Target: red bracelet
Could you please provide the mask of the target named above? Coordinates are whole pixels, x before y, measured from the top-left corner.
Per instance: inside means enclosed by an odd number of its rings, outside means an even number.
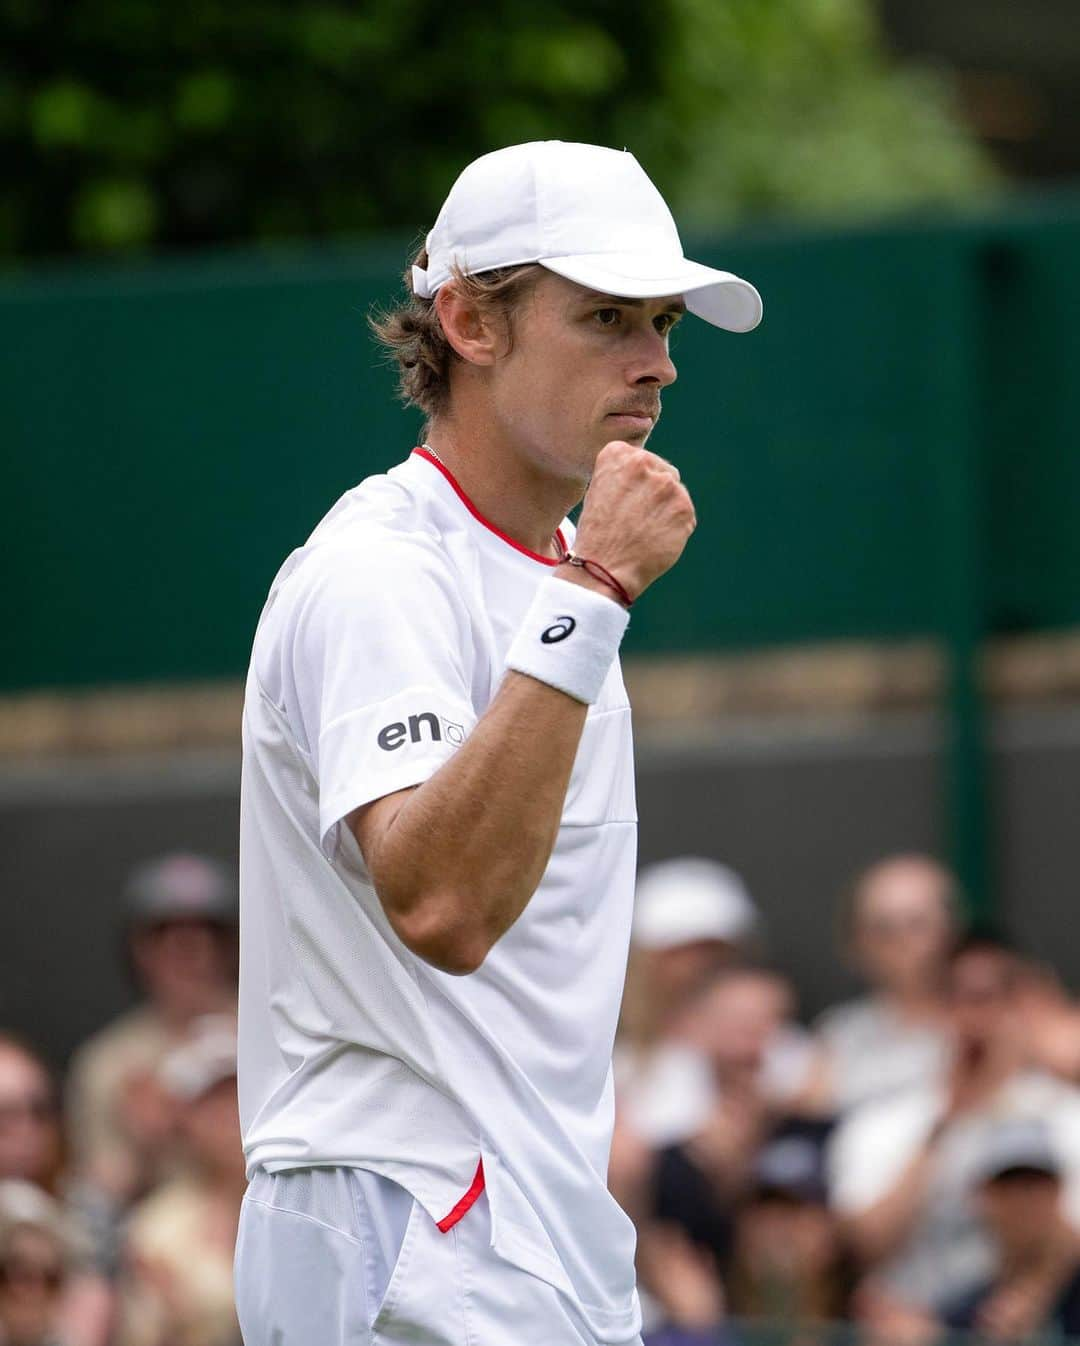
[[[588,574],[604,583],[614,591],[627,610],[633,606],[633,600],[626,589],[615,576],[598,562],[590,559],[584,558],[567,551],[562,555],[559,564],[568,564],[582,569]]]

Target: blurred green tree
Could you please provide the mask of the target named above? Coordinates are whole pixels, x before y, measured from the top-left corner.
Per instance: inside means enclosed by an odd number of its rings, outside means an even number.
[[[5,169],[0,187],[0,256],[13,260],[69,253],[127,252],[240,240],[330,236],[379,228],[427,227],[460,165],[487,149],[529,138],[566,138],[629,146],[694,224],[706,228],[750,212],[831,211],[971,196],[992,181],[984,156],[949,111],[948,89],[922,72],[893,67],[882,50],[868,0],[498,0],[452,5],[428,0],[71,0],[0,0],[0,141]]]

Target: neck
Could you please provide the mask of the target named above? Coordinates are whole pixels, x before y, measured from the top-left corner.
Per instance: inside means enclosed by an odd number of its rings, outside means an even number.
[[[930,1020],[942,1018],[944,1011],[941,994],[936,986],[921,984],[908,984],[887,989],[882,992],[882,997],[900,1017],[913,1020]]]
[[[186,1031],[194,1020],[209,1014],[227,1012],[234,1007],[229,991],[215,985],[209,985],[199,988],[187,988],[180,994],[158,996],[157,1009],[168,1026],[175,1031]]]
[[[568,511],[582,498],[587,482],[563,478],[491,429],[490,424],[482,419],[447,413],[431,421],[425,441],[453,476],[480,514],[508,536],[536,554],[555,558],[559,553],[553,536]]]

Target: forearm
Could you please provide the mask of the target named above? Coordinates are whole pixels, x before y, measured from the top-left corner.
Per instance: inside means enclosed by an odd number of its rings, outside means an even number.
[[[860,1214],[848,1218],[847,1226],[853,1248],[860,1260],[868,1264],[890,1255],[901,1245],[911,1232],[923,1208],[932,1168],[931,1149],[927,1146],[908,1164],[891,1190]]]
[[[543,580],[506,656],[508,672],[496,695],[453,758],[411,792],[382,798],[349,818],[382,905],[401,940],[418,955],[444,971],[472,972],[523,911],[541,881],[556,842],[566,794],[589,704],[598,699],[628,619],[616,599],[624,584],[633,599],[676,562],[695,523],[692,503],[673,466],[622,441],[611,441],[597,456],[575,541],[578,551],[618,578],[614,585],[578,566],[561,566],[559,575]]]
[[[459,751],[423,784],[403,796],[394,817],[362,847],[377,891],[393,925],[406,944],[435,965],[453,972],[471,972],[521,913],[538,886],[556,839],[567,789],[588,707],[554,688],[525,675],[509,671],[491,703]]]

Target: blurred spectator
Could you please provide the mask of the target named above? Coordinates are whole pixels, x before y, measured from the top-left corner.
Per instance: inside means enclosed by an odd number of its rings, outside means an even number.
[[[846,1317],[852,1273],[837,1221],[828,1204],[823,1149],[827,1127],[821,1123],[794,1122],[781,1127],[764,1146],[755,1162],[754,1185],[736,1214],[733,1261],[727,1282],[729,1311],[739,1319],[767,1319],[774,1323],[819,1322]]]
[[[69,1098],[70,1135],[77,1172],[85,1183],[121,1207],[146,1191],[170,1168],[173,1110],[159,1083],[158,1067],[170,1048],[182,1040],[192,1022],[203,1015],[233,1008],[235,1000],[235,885],[223,866],[197,855],[174,854],[150,862],[133,873],[127,888],[128,916],[127,945],[134,976],[145,1000],[92,1037],[77,1053],[71,1067]]]
[[[730,868],[712,860],[684,856],[651,865],[640,874],[637,886],[632,934],[634,948],[642,957],[654,1015],[660,1021],[683,1005],[687,997],[717,968],[726,966],[744,954],[759,925],[759,913],[741,878]]]
[[[864,872],[854,885],[844,923],[849,955],[870,988],[866,995],[827,1011],[815,1026],[826,1051],[828,1086],[833,1108],[840,1113],[888,1093],[936,1079],[947,1063],[948,1043],[944,981],[946,954],[955,936],[955,885],[947,870],[926,855],[900,855],[883,860]]]
[[[614,1067],[622,1121],[653,1146],[670,1144],[687,1136],[709,1104],[712,1092],[708,1071],[699,1054],[678,1040],[682,1013],[696,991],[716,971],[739,959],[759,926],[757,910],[740,877],[721,863],[694,857],[685,857],[657,863],[642,871],[637,886],[630,967]]]
[[[997,937],[975,934],[962,941],[952,953],[948,981],[953,1039],[952,1063],[942,1078],[862,1106],[843,1122],[835,1138],[830,1159],[832,1197],[851,1234],[854,1249],[866,1267],[873,1268],[881,1292],[906,1305],[936,1313],[972,1285],[994,1274],[994,1249],[979,1220],[974,1201],[979,1166],[993,1131],[1005,1119],[1043,1116],[1062,1161],[1068,1219],[1080,1221],[1080,1091],[1027,1065],[1021,1023],[1014,1007],[1021,965],[1015,953]]]
[[[0,1179],[25,1179],[48,1191],[56,1191],[63,1164],[63,1144],[56,1089],[49,1069],[31,1046],[12,1035],[0,1034]]]
[[[970,1330],[997,1341],[1030,1339],[1034,1335],[1080,1339],[1080,1244],[1075,1230],[1065,1221],[1061,1208],[1061,1164],[1047,1127],[1040,1118],[1002,1124],[990,1137],[978,1168],[977,1206],[992,1236],[998,1256],[998,1270],[992,1278],[945,1307],[944,1322],[952,1328]]]
[[[179,1133],[191,1162],[189,1171],[169,1181],[135,1207],[129,1219],[122,1281],[121,1346],[241,1346],[233,1296],[233,1255],[241,1202],[246,1185],[236,1090],[236,1021],[225,1016],[208,1016],[193,1027],[189,1040],[169,1053],[161,1067],[161,1081],[178,1108]]]
[[[790,1018],[794,1003],[790,986],[782,976],[766,968],[744,967],[719,972],[696,996],[686,1012],[686,1038],[708,1068],[710,1096],[691,1134],[681,1143],[664,1148],[657,1157],[654,1179],[655,1218],[681,1227],[701,1246],[710,1250],[722,1268],[731,1253],[732,1211],[752,1183],[758,1152],[780,1119],[803,1111],[803,1091],[813,1075],[812,1053],[800,1051],[798,1032]]]
[[[0,1342],[5,1346],[104,1346],[111,1326],[112,1306],[109,1290],[97,1277],[80,1270],[79,1257],[83,1250],[78,1234],[58,1202],[35,1184],[16,1179],[0,1180]]]

